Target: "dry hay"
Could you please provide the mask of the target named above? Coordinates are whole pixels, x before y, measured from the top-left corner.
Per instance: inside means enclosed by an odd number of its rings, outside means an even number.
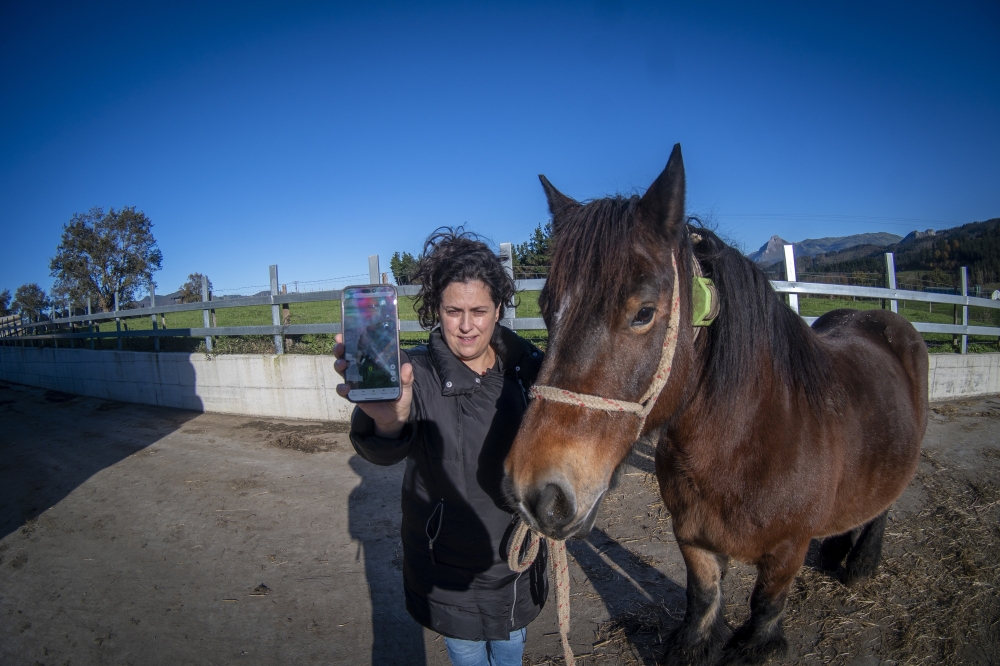
[[[350,429],[350,424],[332,421],[327,422],[290,424],[272,421],[254,420],[243,424],[240,428],[251,429],[268,433],[293,433],[303,435],[336,434],[348,433]]]
[[[933,471],[919,470],[915,479],[927,496],[921,511],[887,524],[885,555],[874,579],[855,588],[846,588],[817,570],[803,569],[790,594],[786,627],[793,631],[821,623],[820,637],[809,654],[826,663],[846,663],[861,650],[892,659],[899,664],[924,664],[997,663],[1000,659],[1000,603],[997,598],[1000,567],[996,553],[1000,547],[1000,489],[994,477],[973,482],[957,471],[944,467],[931,453],[924,451],[921,458]],[[844,650],[845,640],[855,649]]]
[[[1000,579],[1000,492],[995,473],[975,482],[959,471],[944,467],[927,451],[915,480],[927,496],[920,511],[888,522],[883,560],[873,580],[849,588],[819,569],[808,565],[801,570],[789,595],[785,625],[792,648],[786,663],[847,664],[861,655],[876,655],[897,664],[1000,664],[1000,603],[997,590]],[[580,663],[636,665],[655,663],[665,652],[667,635],[681,620],[680,611],[652,603],[637,603],[598,626],[592,653]],[[747,617],[746,601],[754,583],[754,569],[738,564],[731,567],[724,583],[727,600],[726,618],[733,626]],[[983,457],[991,461],[1000,458],[989,448]],[[814,560],[818,544],[814,542],[809,561]]]
[[[653,663],[664,653],[669,633],[682,621],[682,611],[673,613],[664,605],[646,602],[639,602],[630,606],[607,622],[601,624],[597,630],[593,647],[594,651],[593,655],[595,663],[629,666]]]
[[[337,448],[337,442],[328,442],[318,438],[310,438],[295,434],[287,434],[265,438],[269,444],[278,448],[288,449],[308,453],[315,453],[332,451]]]
[[[956,416],[971,417],[1000,418],[1000,403],[996,403],[992,401],[987,402],[991,405],[997,405],[997,407],[989,407],[984,411],[973,411],[961,408],[966,407],[971,407],[978,404],[976,401],[964,401],[961,400],[932,406],[931,411],[940,416],[944,417],[948,421],[954,421]]]
[[[334,434],[342,434],[349,431],[349,425],[337,422],[332,422],[293,424],[257,420],[247,422],[240,427],[258,431],[269,445],[284,449],[294,450],[307,453],[329,452],[338,448],[338,441],[322,437]],[[319,437],[311,437],[307,435],[319,435]]]

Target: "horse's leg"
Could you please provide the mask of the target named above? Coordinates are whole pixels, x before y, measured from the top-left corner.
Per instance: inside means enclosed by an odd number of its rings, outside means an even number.
[[[840,579],[845,585],[852,585],[866,580],[873,575],[880,561],[884,534],[888,511],[881,514],[868,523],[861,527],[855,539],[854,544],[847,556],[845,567]]]
[[[743,625],[736,630],[727,644],[721,664],[760,664],[773,654],[784,654],[787,649],[787,643],[782,625],[782,617],[789,588],[804,560],[810,541],[807,537],[799,543],[787,542],[764,556],[757,564],[758,574],[755,586],[750,599],[751,615]]]
[[[727,630],[722,614],[721,579],[724,573],[720,566],[728,560],[706,550],[689,545],[679,545],[687,570],[687,584],[686,593],[687,605],[683,622],[673,634],[665,663],[672,665],[697,665],[714,663],[719,652],[725,641]]]
[[[833,574],[837,572],[854,544],[856,533],[852,530],[842,534],[828,537],[823,540],[821,544],[819,553],[820,559],[820,566],[823,570]]]

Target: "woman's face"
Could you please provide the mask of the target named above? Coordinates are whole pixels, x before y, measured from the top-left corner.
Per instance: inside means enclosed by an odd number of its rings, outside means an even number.
[[[452,282],[443,290],[439,313],[442,335],[450,350],[458,357],[466,363],[480,358],[487,352],[500,312],[499,306],[494,305],[488,288],[481,280],[466,282]]]

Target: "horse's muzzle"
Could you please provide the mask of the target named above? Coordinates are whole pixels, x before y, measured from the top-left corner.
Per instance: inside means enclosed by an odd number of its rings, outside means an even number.
[[[576,516],[576,504],[572,489],[565,489],[554,483],[549,483],[538,492],[533,492],[525,500],[525,507],[535,518],[542,532],[551,535],[561,534],[574,520]]]
[[[505,491],[509,499],[529,525],[538,532],[555,539],[564,539],[575,536],[585,536],[593,526],[603,494],[595,501],[584,516],[577,515],[579,508],[573,488],[568,483],[550,482],[539,488],[530,488],[520,497],[508,480],[505,484]]]

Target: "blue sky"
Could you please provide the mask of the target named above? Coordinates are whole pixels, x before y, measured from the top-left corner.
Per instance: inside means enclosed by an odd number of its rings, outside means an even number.
[[[943,228],[1000,215],[1000,4],[983,3],[634,3],[630,2],[397,4],[361,3],[62,3],[25,1],[0,4],[0,209],[4,210],[0,289],[34,281],[49,288],[48,262],[71,215],[96,207],[137,206],[150,217],[165,260],[156,278],[160,294],[176,289],[191,271],[207,272],[219,293],[267,283],[268,264],[278,263],[282,282],[323,280],[367,273],[367,255],[380,254],[384,271],[396,249],[416,253],[435,226],[464,224],[497,242],[522,242],[548,215],[536,174],[543,173],[560,189],[578,200],[644,189],[662,169],[674,142],[682,143],[687,170],[689,211],[715,219],[722,231],[752,251],[775,233],[790,241],[863,232]]]

